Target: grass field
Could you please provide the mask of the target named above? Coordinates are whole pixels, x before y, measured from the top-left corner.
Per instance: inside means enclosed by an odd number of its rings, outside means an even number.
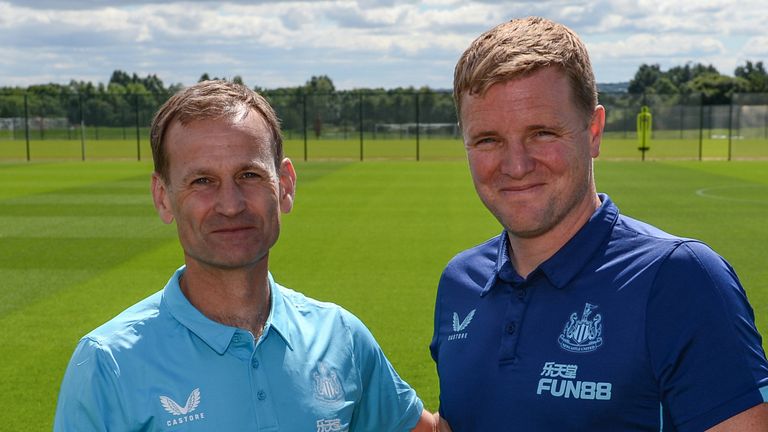
[[[353,161],[362,160],[414,160],[418,158],[425,161],[460,160],[465,158],[462,142],[458,139],[442,138],[421,138],[417,146],[415,138],[403,139],[375,139],[365,138],[361,146],[360,139],[353,134],[347,139],[321,139],[309,138],[305,146],[304,139],[286,139],[284,143],[286,154],[297,160],[325,160],[340,160]],[[29,156],[31,161],[74,160],[151,160],[151,152],[147,136],[140,137],[138,145],[135,135],[126,139],[98,139],[89,138],[84,141],[77,139],[30,139]],[[662,137],[652,140],[646,156],[646,160],[698,160],[700,154],[703,160],[726,160],[729,156],[729,140],[723,135],[704,136],[699,149],[698,132],[685,134],[684,138]],[[618,133],[606,133],[601,148],[601,158],[607,160],[640,160],[641,156],[636,139],[630,135],[626,137]],[[735,160],[746,159],[768,159],[768,139],[733,137],[730,144],[730,157]],[[27,145],[24,139],[0,140],[0,161],[22,161],[27,159]]]
[[[173,227],[163,225],[154,213],[149,193],[149,162],[95,162],[0,163],[0,315],[0,404],[3,408],[3,430],[50,430],[60,379],[75,344],[82,335],[136,301],[161,288],[182,259]],[[497,234],[501,229],[476,198],[464,161],[405,162],[297,162],[298,190],[295,211],[285,218],[282,235],[271,256],[271,268],[278,281],[314,297],[339,303],[355,313],[369,326],[402,376],[417,389],[429,409],[437,409],[437,380],[428,351],[436,283],[443,266],[455,253]],[[741,277],[753,305],[761,333],[768,336],[768,162],[597,162],[598,189],[610,194],[624,212],[679,235],[702,238],[730,261]]]

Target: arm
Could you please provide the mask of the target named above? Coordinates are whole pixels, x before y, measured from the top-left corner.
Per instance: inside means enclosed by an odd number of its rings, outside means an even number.
[[[53,428],[54,432],[85,431],[94,432],[112,430],[127,430],[127,424],[119,421],[122,417],[121,410],[124,404],[118,393],[114,380],[116,367],[107,359],[98,343],[85,337],[79,343],[71,359],[63,378],[57,403]]]
[[[415,427],[431,432],[429,418],[425,418],[423,404],[414,391],[397,373],[370,332],[357,317],[343,310],[342,317],[352,339],[353,349],[353,357],[359,376],[362,393],[355,405],[355,410],[351,419],[349,430],[358,432],[362,431],[379,432],[385,431],[398,432],[408,431]]]
[[[749,409],[726,420],[708,430],[710,432],[759,432],[768,430],[768,403],[763,403]]]
[[[743,424],[765,425],[765,407],[759,408],[766,400],[765,389],[768,384],[768,362],[762,349],[760,336],[754,324],[754,316],[745,292],[732,268],[709,248],[699,242],[686,242],[673,251],[660,268],[649,300],[647,314],[653,318],[646,323],[649,353],[657,375],[665,419],[682,431],[717,430],[752,430]]]

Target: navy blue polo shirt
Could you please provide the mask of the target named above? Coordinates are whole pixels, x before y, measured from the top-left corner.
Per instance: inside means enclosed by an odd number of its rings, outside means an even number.
[[[430,348],[438,370],[440,385],[440,412],[456,432],[501,430],[540,431],[635,431],[639,430],[700,431],[768,400],[768,365],[744,290],[731,266],[702,242],[675,237],[639,221],[621,215],[609,198],[601,194],[602,206],[567,244],[524,279],[518,275],[509,259],[506,232],[454,257],[443,272],[438,288],[433,339]]]

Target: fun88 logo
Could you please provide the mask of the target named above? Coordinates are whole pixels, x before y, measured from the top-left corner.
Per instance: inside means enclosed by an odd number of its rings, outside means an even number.
[[[542,370],[541,376],[544,376],[538,381],[537,391],[537,395],[541,395],[547,393],[554,397],[569,398],[587,400],[610,400],[612,384],[603,382],[581,381],[576,380],[578,365],[570,365],[558,364],[554,362],[546,362]]]

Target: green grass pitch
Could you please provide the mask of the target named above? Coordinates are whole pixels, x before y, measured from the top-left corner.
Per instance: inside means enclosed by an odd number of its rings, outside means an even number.
[[[149,193],[149,162],[71,162],[0,163],[0,314],[0,397],[4,430],[50,430],[59,385],[65,366],[79,337],[133,303],[162,287],[182,259],[174,227],[163,225],[154,212]],[[339,303],[358,315],[370,328],[402,376],[417,389],[429,409],[437,409],[437,380],[428,350],[432,329],[433,302],[439,273],[451,256],[500,232],[499,225],[478,202],[464,161],[297,162],[298,186],[295,211],[285,217],[281,237],[271,256],[271,269],[279,282],[316,298]],[[745,285],[763,335],[768,335],[768,173],[768,162],[596,162],[598,189],[610,194],[624,212],[676,234],[703,239],[731,262]]]

